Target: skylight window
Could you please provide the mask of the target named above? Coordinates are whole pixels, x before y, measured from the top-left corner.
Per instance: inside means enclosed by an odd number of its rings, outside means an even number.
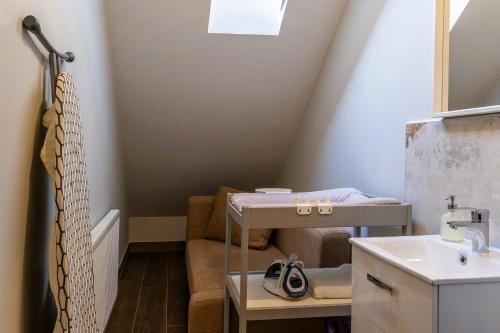
[[[210,13],[208,28],[208,33],[227,34],[258,35],[268,35],[275,36],[279,35],[283,18],[288,0],[211,0]]]
[[[470,0],[453,0],[451,1],[450,2],[450,6],[449,27],[449,31],[451,31],[458,20],[463,13],[465,9],[469,3]]]

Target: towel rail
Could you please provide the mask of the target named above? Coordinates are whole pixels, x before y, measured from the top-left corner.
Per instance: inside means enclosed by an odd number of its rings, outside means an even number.
[[[24,18],[22,23],[24,28],[34,35],[36,37],[49,53],[49,61],[51,81],[52,98],[55,100],[55,86],[60,69],[60,60],[68,62],[72,62],[75,60],[75,56],[72,52],[68,52],[62,53],[56,50],[53,46],[48,40],[45,36],[42,31],[41,26],[37,18],[31,15],[29,15]]]
[[[23,27],[36,36],[40,42],[46,49],[50,53],[54,53],[60,59],[69,62],[73,62],[75,59],[75,55],[71,52],[61,53],[57,51],[47,39],[43,33],[39,22],[37,18],[31,15],[27,15],[23,20]]]

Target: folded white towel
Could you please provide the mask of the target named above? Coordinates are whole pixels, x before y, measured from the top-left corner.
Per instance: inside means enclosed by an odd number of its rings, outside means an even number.
[[[310,293],[314,298],[321,299],[347,299],[352,298],[352,268],[351,264],[345,264],[337,268],[304,269],[304,272],[308,280]]]
[[[297,198],[302,203],[309,201],[313,206],[316,201],[325,202],[330,202],[335,206],[362,205],[400,204],[400,200],[393,198],[370,198],[366,196],[359,190],[352,188],[339,188],[327,190],[310,192],[286,193],[236,193],[231,195],[231,203],[240,211],[245,207],[261,208],[272,207],[295,207]]]

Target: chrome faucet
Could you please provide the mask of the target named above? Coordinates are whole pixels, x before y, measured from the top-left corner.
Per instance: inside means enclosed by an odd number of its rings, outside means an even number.
[[[489,253],[489,209],[471,209],[471,220],[463,221],[451,221],[447,223],[451,228],[455,230],[459,228],[464,228],[472,232],[472,251],[479,253]]]

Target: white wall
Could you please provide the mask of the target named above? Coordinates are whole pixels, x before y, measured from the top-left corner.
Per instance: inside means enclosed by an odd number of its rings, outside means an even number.
[[[481,100],[479,104],[479,105],[484,106],[500,105],[500,74],[496,81],[487,92]]]
[[[51,214],[47,206],[51,201],[47,180],[39,162],[40,128],[39,117],[43,106],[44,60],[41,53],[21,27],[21,19],[28,14],[39,16],[44,31],[54,45],[64,51],[71,50],[76,54],[76,62],[66,67],[74,76],[80,95],[86,143],[91,205],[91,218],[94,225],[112,208],[121,209],[122,221],[127,221],[122,175],[120,147],[109,70],[109,65],[101,3],[97,0],[64,1],[60,0],[39,1],[35,0],[7,0],[2,2],[0,13],[0,98],[2,105],[0,116],[0,153],[2,163],[0,170],[0,280],[3,286],[0,302],[0,332],[33,332],[38,320],[45,318],[45,313],[40,313],[38,318],[28,317],[41,309],[34,309],[46,292],[43,288],[45,281],[30,281],[30,279],[46,279],[45,252],[32,253],[41,238],[37,232]],[[123,252],[127,239],[127,224],[123,222],[121,246]],[[37,282],[42,286],[38,290],[29,286]]]
[[[331,187],[352,186],[370,193],[403,197],[404,183],[405,121],[429,117],[432,113],[433,64],[434,36],[434,1],[388,0],[350,0],[334,37],[317,83],[305,112],[294,143],[278,184],[301,190],[311,190]]]
[[[160,1],[106,0],[110,25],[115,80],[125,147],[126,167],[131,215],[136,217],[185,215],[187,197],[194,194],[215,194],[218,186],[224,184],[247,189],[270,185],[276,178],[293,138],[297,124],[314,85],[325,54],[346,0],[289,0],[279,37],[207,34],[210,0],[164,0]]]
[[[186,216],[170,216],[168,217],[132,217],[129,221],[129,239],[130,243],[143,242],[167,242],[186,241],[186,235],[187,221]]]

